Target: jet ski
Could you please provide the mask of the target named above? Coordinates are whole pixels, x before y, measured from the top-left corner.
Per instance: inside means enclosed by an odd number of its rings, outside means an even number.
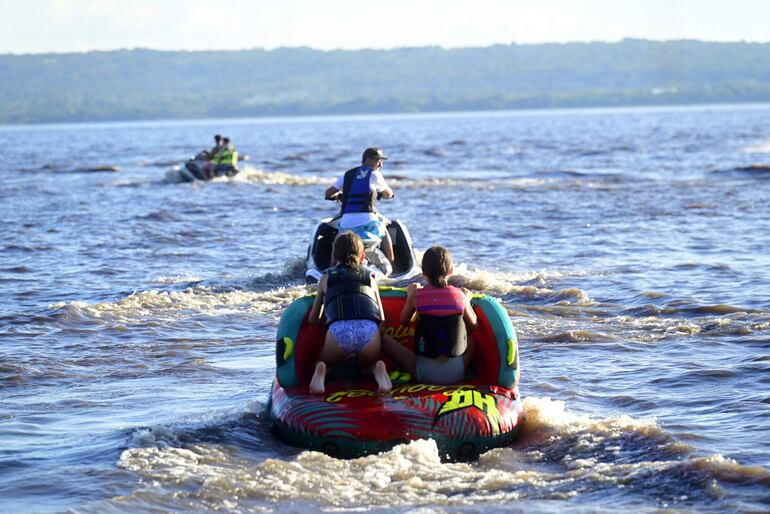
[[[197,180],[210,180],[213,178],[224,176],[231,177],[235,175],[239,172],[238,168],[230,165],[221,164],[213,167],[209,158],[208,152],[204,151],[199,153],[193,158],[187,161],[183,167],[179,169],[180,174],[184,181],[191,182]]]
[[[406,281],[418,276],[422,273],[417,261],[413,247],[411,237],[405,225],[398,220],[385,219],[388,232],[392,241],[395,260],[392,264],[385,255],[382,242],[379,238],[373,239],[363,239],[365,250],[365,261],[363,265],[372,272],[377,280],[387,279],[393,282]],[[305,275],[307,283],[314,283],[319,281],[324,271],[332,265],[332,243],[340,230],[339,226],[340,216],[332,218],[324,218],[314,227],[307,252],[307,270]]]

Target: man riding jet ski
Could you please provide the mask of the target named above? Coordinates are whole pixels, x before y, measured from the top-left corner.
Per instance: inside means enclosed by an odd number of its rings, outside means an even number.
[[[391,221],[377,212],[376,203],[378,198],[392,199],[396,195],[386,182],[381,172],[383,161],[387,159],[379,148],[367,148],[362,155],[362,165],[348,171],[326,190],[325,195],[326,200],[337,200],[341,202],[341,211],[336,217],[323,220],[316,226],[308,251],[308,270],[306,274],[307,281],[317,281],[324,269],[331,265],[331,244],[338,231],[351,230],[360,236],[364,242],[366,255],[373,272],[380,278],[388,277],[397,279],[413,277],[419,273],[410,237],[406,227],[397,220]]]
[[[348,171],[326,190],[325,195],[326,200],[340,200],[342,204],[341,209],[340,229],[350,229],[358,234],[362,239],[371,238],[378,238],[382,240],[383,251],[392,264],[394,258],[392,242],[387,232],[383,217],[377,212],[376,202],[380,197],[391,200],[395,196],[393,191],[386,182],[381,172],[383,161],[387,159],[379,148],[367,148],[364,152],[362,158],[362,165]]]

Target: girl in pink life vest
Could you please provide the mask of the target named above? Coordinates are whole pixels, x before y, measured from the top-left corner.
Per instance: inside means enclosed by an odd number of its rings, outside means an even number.
[[[448,278],[453,272],[451,257],[447,249],[440,246],[433,246],[424,253],[422,260],[422,271],[429,284],[422,288],[412,283],[407,289],[407,299],[400,316],[400,321],[405,327],[416,312],[419,316],[415,328],[415,351],[412,352],[389,336],[383,336],[383,349],[396,364],[415,376],[418,382],[437,384],[453,384],[463,380],[467,366],[472,359],[474,351],[474,341],[467,333],[477,324],[477,317],[470,304],[472,293],[465,288],[461,289],[448,284]]]
[[[364,258],[364,245],[359,236],[349,231],[338,235],[333,242],[332,255],[335,265],[324,272],[319,282],[317,294],[309,315],[309,323],[320,323],[323,315],[328,326],[324,344],[309,387],[311,394],[324,394],[327,366],[337,363],[354,356],[359,365],[369,367],[373,364],[373,374],[381,393],[389,392],[392,386],[384,362],[378,359],[381,347],[379,324],[385,317],[376,281],[361,265]]]

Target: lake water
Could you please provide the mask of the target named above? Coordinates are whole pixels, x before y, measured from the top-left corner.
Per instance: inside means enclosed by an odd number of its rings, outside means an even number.
[[[614,511],[753,512],[770,510],[770,123],[770,105],[712,107],[96,124],[0,127],[3,168],[0,200],[0,512],[309,512],[585,512]],[[305,293],[303,259],[314,222],[336,210],[322,193],[341,172],[357,164],[364,148],[377,145],[390,157],[382,171],[398,195],[380,209],[409,226],[417,252],[439,243],[454,253],[457,283],[500,298],[519,334],[526,423],[516,445],[491,451],[472,463],[442,463],[432,441],[420,441],[377,456],[345,461],[287,446],[272,434],[263,410],[274,372],[274,338],[281,311]],[[213,133],[226,134],[249,158],[241,175],[208,183],[178,183],[174,167],[212,142]],[[87,171],[102,166],[118,167],[118,171]]]

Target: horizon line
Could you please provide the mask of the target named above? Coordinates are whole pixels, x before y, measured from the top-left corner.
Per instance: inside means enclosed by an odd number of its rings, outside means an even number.
[[[338,48],[320,48],[307,45],[264,47],[208,49],[164,49],[138,46],[110,48],[106,49],[98,48],[83,50],[27,52],[1,52],[0,56],[14,56],[18,57],[29,56],[60,55],[146,51],[162,53],[215,53],[261,51],[270,52],[282,50],[309,50],[321,52],[364,52],[369,51],[384,52],[404,50],[427,49],[436,48],[449,51],[453,50],[484,49],[502,46],[516,47],[583,45],[602,44],[610,45],[628,42],[670,43],[691,42],[710,44],[732,44],[761,45],[770,44],[770,40],[764,41],[740,40],[714,40],[691,38],[658,39],[634,37],[624,37],[620,39],[608,40],[590,40],[531,42],[520,43],[514,42],[507,43],[501,42],[484,45],[455,46],[438,44],[386,47]]]
[[[5,123],[0,120],[0,131],[19,129],[47,127],[52,128],[63,128],[75,125],[85,126],[93,125],[158,124],[189,124],[198,125],[214,122],[245,124],[253,122],[268,123],[276,121],[287,122],[299,122],[332,119],[350,119],[420,117],[424,118],[445,117],[461,117],[476,115],[494,116],[517,115],[544,115],[594,113],[624,111],[683,111],[713,109],[733,109],[748,110],[757,108],[770,109],[770,101],[750,101],[675,103],[577,106],[494,109],[482,109],[403,112],[380,112],[299,114],[232,116],[228,117],[116,119],[65,121],[48,121],[17,123]]]

